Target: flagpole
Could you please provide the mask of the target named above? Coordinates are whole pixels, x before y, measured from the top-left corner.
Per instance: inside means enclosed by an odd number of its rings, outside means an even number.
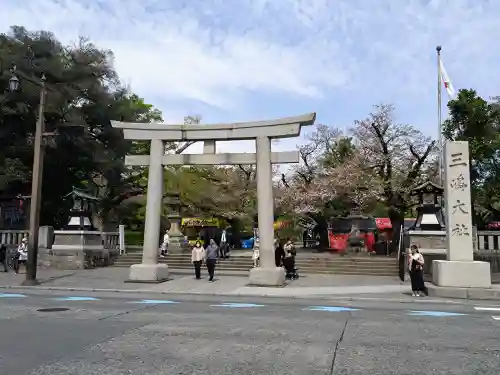
[[[436,47],[437,56],[438,78],[437,85],[438,119],[438,131],[439,153],[439,180],[441,185],[444,186],[443,175],[443,146],[442,123],[442,85],[441,87],[442,82],[441,61],[441,45]]]

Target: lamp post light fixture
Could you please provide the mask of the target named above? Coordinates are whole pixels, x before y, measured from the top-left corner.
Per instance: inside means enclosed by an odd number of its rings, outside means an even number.
[[[9,90],[13,92],[18,90],[19,86],[19,79],[14,73],[9,80]]]
[[[8,82],[8,89],[10,92],[14,92],[18,90],[19,86],[19,79],[14,73],[16,69],[15,65],[10,69],[11,75],[11,76]],[[0,58],[0,79],[3,75],[5,66],[4,65],[4,61]]]

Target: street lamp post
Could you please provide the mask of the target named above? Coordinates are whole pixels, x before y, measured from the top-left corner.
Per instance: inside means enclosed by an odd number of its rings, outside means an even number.
[[[40,81],[40,99],[38,111],[38,116],[36,124],[34,143],[34,154],[32,174],[32,186],[30,208],[30,215],[28,251],[28,257],[26,271],[26,277],[23,285],[29,286],[38,285],[37,276],[37,265],[39,234],[39,225],[41,202],[44,151],[42,142],[44,133],[44,112],[46,91],[45,88],[45,76],[43,75]]]
[[[38,237],[39,229],[39,221],[41,202],[44,148],[43,150],[44,122],[44,112],[46,92],[45,85],[45,77],[43,74],[39,82],[27,78],[27,80],[40,86],[40,98],[34,140],[34,155],[32,175],[32,187],[30,209],[30,215],[28,251],[28,257],[26,271],[26,277],[23,285],[29,286],[38,285],[37,276]],[[15,73],[17,68],[14,66],[11,70],[11,77],[9,80],[9,91],[17,91],[19,87],[19,79]],[[3,75],[3,64],[0,59],[0,74]]]

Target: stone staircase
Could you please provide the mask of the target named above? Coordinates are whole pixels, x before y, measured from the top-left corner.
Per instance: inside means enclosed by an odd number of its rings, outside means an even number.
[[[303,253],[297,255],[296,263],[299,273],[310,274],[334,274],[357,275],[386,276],[398,276],[398,268],[396,259],[392,257],[378,256],[340,256],[336,254],[324,253]],[[222,260],[217,266],[217,271],[225,271],[239,273],[245,273],[252,268],[253,263],[249,252],[241,252],[236,250],[232,252],[231,258]],[[167,263],[172,270],[191,270],[192,268],[190,253],[182,253],[178,254],[170,254],[164,258],[159,258],[159,263]],[[133,264],[141,263],[142,256],[142,252],[133,252],[121,256],[116,260],[114,266],[119,267],[128,267]]]

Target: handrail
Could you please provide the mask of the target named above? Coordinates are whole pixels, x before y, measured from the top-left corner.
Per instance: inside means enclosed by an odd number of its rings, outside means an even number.
[[[404,244],[403,225],[401,225],[400,228],[399,238],[398,251],[397,257],[399,272],[399,276],[402,282],[403,280],[404,282],[405,272],[405,255],[404,253],[405,249]]]

